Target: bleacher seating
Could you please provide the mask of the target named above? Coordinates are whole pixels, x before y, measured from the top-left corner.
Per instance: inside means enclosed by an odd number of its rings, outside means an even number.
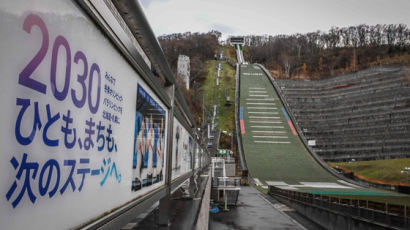
[[[326,161],[340,161],[380,159],[406,157],[410,157],[410,87],[409,83],[410,73],[410,67],[384,67],[382,68],[373,68],[346,75],[342,75],[321,80],[277,80],[286,103],[289,107],[303,133],[308,140],[315,140],[315,145],[310,147]]]

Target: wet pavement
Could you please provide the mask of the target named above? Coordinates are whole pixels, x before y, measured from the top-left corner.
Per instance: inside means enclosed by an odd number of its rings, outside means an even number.
[[[142,214],[122,228],[122,230],[154,230],[158,229],[181,230],[188,230],[195,229],[195,225],[202,200],[201,199],[203,195],[207,182],[208,178],[208,170],[207,168],[202,171],[201,176],[197,176],[195,180],[198,186],[196,190],[194,198],[183,198],[183,195],[179,189],[172,194],[172,199],[170,202],[170,214],[169,218],[170,224],[168,227],[162,227],[158,226],[159,211],[158,206],[158,202],[145,213]]]
[[[263,194],[251,186],[242,186],[238,200],[237,207],[230,207],[230,211],[221,211],[216,214],[210,214],[210,221],[209,230],[224,230],[228,229],[243,230],[278,229],[321,229],[314,224],[300,216],[292,209]]]

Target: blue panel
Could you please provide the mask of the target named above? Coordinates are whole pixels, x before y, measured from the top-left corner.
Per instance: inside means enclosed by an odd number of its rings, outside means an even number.
[[[285,108],[282,107],[282,111],[284,114],[287,120],[290,121],[290,119],[285,109]]]

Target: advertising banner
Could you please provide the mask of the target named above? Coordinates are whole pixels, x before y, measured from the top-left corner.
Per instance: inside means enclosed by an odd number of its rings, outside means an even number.
[[[201,159],[201,167],[205,166],[207,163],[207,157],[206,153],[202,148],[200,152],[202,153],[200,155]]]
[[[200,149],[200,145],[196,142],[195,143],[195,147],[194,152],[195,156],[194,158],[195,160],[195,164],[194,168],[196,169],[200,167],[199,156]]]
[[[187,171],[188,171],[192,170],[194,162],[192,161],[195,159],[194,156],[194,146],[193,139],[190,135],[189,138],[189,147],[188,145],[189,154],[187,167]]]
[[[173,141],[172,164],[172,180],[181,175],[182,175],[191,170],[191,156],[189,150],[189,141],[190,137],[188,132],[175,117],[174,120],[174,126]]]
[[[0,105],[2,109],[0,123],[0,223],[1,229],[71,229],[90,222],[138,197],[142,196],[164,184],[164,169],[167,110],[159,99],[100,30],[74,1],[56,0],[28,1],[0,1]],[[189,139],[182,134],[184,141]]]
[[[163,168],[164,168],[165,144],[165,110],[138,84],[135,123],[134,141],[133,162],[133,175],[132,190],[137,191],[142,188],[162,181],[164,177],[164,173]]]

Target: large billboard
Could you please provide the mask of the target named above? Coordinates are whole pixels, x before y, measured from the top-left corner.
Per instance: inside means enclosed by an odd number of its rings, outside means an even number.
[[[2,109],[0,123],[0,223],[1,229],[69,229],[78,227],[163,185],[164,169],[167,110],[165,106],[107,38],[75,2],[62,0],[22,1],[0,1],[0,105]],[[140,153],[136,149],[142,139],[146,142]]]

